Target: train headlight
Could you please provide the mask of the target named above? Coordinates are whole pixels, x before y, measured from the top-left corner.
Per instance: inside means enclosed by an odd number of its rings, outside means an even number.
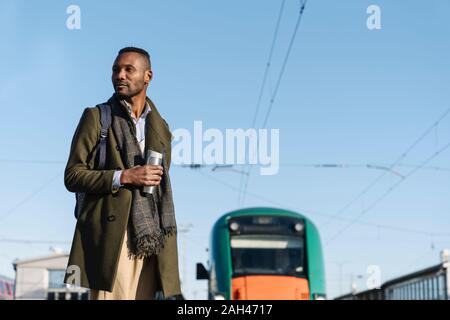
[[[218,295],[214,295],[214,300],[225,300],[225,297],[223,295],[219,294]]]
[[[294,229],[296,232],[300,232],[302,231],[304,227],[303,224],[299,223],[297,223],[294,225]]]
[[[239,227],[239,224],[236,222],[231,222],[229,226],[230,230],[234,232],[238,231]]]

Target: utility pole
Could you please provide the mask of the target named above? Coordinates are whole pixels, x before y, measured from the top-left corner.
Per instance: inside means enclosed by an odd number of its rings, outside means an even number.
[[[339,267],[339,285],[340,295],[344,294],[343,293],[342,281],[343,273],[343,264],[347,263],[345,262],[340,262],[342,263],[338,263]]]
[[[182,263],[182,273],[183,275],[181,283],[182,287],[182,293],[183,291],[185,296],[187,292],[187,268],[186,253],[187,247],[185,235],[188,233],[193,226],[192,224],[189,224],[185,225],[179,225],[177,231],[181,236],[181,241]]]
[[[348,261],[343,261],[339,262],[333,261],[330,263],[334,263],[338,265],[339,269],[339,295],[342,295],[343,293],[343,265],[344,265],[352,262]]]

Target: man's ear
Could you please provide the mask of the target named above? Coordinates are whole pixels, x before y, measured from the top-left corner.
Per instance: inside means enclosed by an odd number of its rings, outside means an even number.
[[[146,70],[145,73],[145,83],[148,84],[149,84],[149,83],[151,80],[153,76],[153,74],[151,70]]]

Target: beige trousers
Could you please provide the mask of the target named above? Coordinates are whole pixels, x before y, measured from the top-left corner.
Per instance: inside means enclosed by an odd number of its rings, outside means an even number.
[[[155,295],[157,280],[156,259],[154,255],[150,257],[141,259],[131,258],[128,257],[127,243],[128,239],[128,232],[126,231],[120,254],[117,273],[112,292],[100,290],[91,289],[90,296],[90,300],[153,300]]]

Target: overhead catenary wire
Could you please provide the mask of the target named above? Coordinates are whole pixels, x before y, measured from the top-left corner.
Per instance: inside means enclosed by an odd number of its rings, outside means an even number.
[[[368,226],[373,227],[380,229],[389,230],[407,233],[418,234],[431,237],[450,237],[450,232],[447,233],[443,232],[432,232],[425,230],[416,229],[392,225],[376,223],[365,221],[356,221],[355,223]],[[273,200],[264,196],[251,192],[247,191],[248,195],[267,203],[291,210],[296,211],[310,215],[325,217],[329,217],[333,215],[313,210],[307,209],[290,206]],[[206,178],[211,180],[224,186],[236,192],[242,191],[237,187],[232,185],[213,176],[203,172],[201,170],[197,170],[198,173]],[[351,222],[354,220],[350,218],[340,217],[335,217],[335,219],[347,222]]]
[[[422,252],[419,256],[415,257],[414,260],[413,260],[406,265],[406,268],[411,268],[411,267],[416,265],[418,262],[423,261],[424,261],[424,259],[432,253],[435,254],[436,252],[435,248],[433,246],[429,246],[431,247],[427,249],[426,252]]]
[[[282,163],[279,167],[301,167],[308,168],[331,169],[355,169],[359,168],[366,169],[370,169],[387,171],[393,174],[402,178],[405,176],[397,170],[393,170],[389,168],[389,165],[385,164],[368,163],[364,164],[364,163],[359,164],[355,163]],[[425,166],[421,168],[424,169],[443,172],[450,172],[450,168],[438,166]],[[420,165],[414,164],[399,164],[395,167],[402,168],[415,168]]]
[[[32,199],[38,194],[41,192],[51,183],[57,178],[61,176],[64,172],[59,172],[59,173],[52,177],[37,188],[34,190],[24,198],[12,207],[1,215],[0,216],[0,220],[2,220],[11,215],[17,209]]]
[[[278,32],[286,0],[282,0],[277,20],[273,37],[270,49],[269,54],[264,73],[263,78],[259,92],[257,101],[253,118],[251,125],[251,128],[255,127],[256,123],[257,117],[258,116],[262,98],[266,84],[269,73],[269,70],[271,66],[273,53],[278,36]],[[244,176],[240,176],[240,187],[241,189],[244,180]],[[238,193],[238,203],[240,203],[240,199],[241,193]]]
[[[279,28],[285,3],[287,1],[283,0],[282,1],[281,6],[280,8],[278,17],[272,42],[270,50],[268,59],[263,77],[263,79],[259,93],[254,115],[251,127],[255,126],[261,103],[262,98],[264,91],[267,79],[269,74],[269,70],[271,66],[272,58],[274,50],[278,35]]]
[[[276,83],[275,88],[271,97],[269,106],[264,119],[262,126],[262,128],[265,128],[267,124],[270,115],[281,83],[288,60],[298,31],[300,23],[302,19],[305,6],[307,1],[305,0],[301,4],[299,13],[294,30],[293,34],[292,34],[286,54]]]
[[[265,128],[267,124],[269,118],[282,80],[287,63],[289,59],[292,48],[295,41],[300,24],[302,20],[303,15],[307,0],[301,0],[300,3],[300,8],[296,23],[294,29],[293,33],[289,42],[288,48],[279,74],[277,80],[275,87],[270,99],[269,106],[266,112],[261,128]],[[248,167],[250,168],[246,172],[246,177],[244,177],[244,185],[242,195],[242,199],[241,204],[244,204],[246,191],[248,187],[250,176],[251,178],[251,171],[252,167]]]
[[[390,170],[394,170],[392,169],[402,162],[406,157],[425,137],[430,134],[434,128],[438,126],[440,122],[450,114],[450,108],[449,108],[429,127],[403,152],[400,155],[388,168]],[[385,177],[388,171],[382,173],[365,187],[333,216],[340,216],[350,207],[363,196],[368,192],[384,177]],[[330,223],[331,219],[324,224],[326,225]]]
[[[333,169],[348,169],[363,168],[389,171],[396,175],[402,175],[401,173],[389,169],[390,164],[378,163],[331,163],[333,162],[313,163],[288,162],[286,163],[280,163],[280,167],[295,167]],[[187,167],[193,169],[204,167],[213,167],[212,171],[219,171],[226,170],[235,171],[239,173],[246,174],[242,171],[231,170],[235,167],[240,166],[255,166],[258,164],[235,164],[223,165],[209,164],[211,165],[194,163],[188,164],[180,164],[172,163],[171,166],[176,167]],[[7,163],[18,163],[38,164],[64,164],[67,162],[61,161],[45,160],[35,159],[37,160],[29,159],[0,159],[0,162]],[[434,166],[428,166],[422,167],[422,169],[445,172],[450,172],[450,167]],[[413,168],[419,166],[416,164],[405,164],[397,164],[396,167]]]
[[[396,183],[390,187],[379,197],[374,201],[355,218],[350,221],[345,227],[340,230],[327,240],[326,245],[328,245],[340,236],[362,217],[375,207],[375,206],[383,200],[391,193],[401,184],[405,181],[411,176],[421,169],[422,166],[424,166],[440,154],[449,148],[450,148],[450,142],[443,147],[424,160],[420,165],[412,170],[406,175],[405,175],[404,179],[400,180]]]

